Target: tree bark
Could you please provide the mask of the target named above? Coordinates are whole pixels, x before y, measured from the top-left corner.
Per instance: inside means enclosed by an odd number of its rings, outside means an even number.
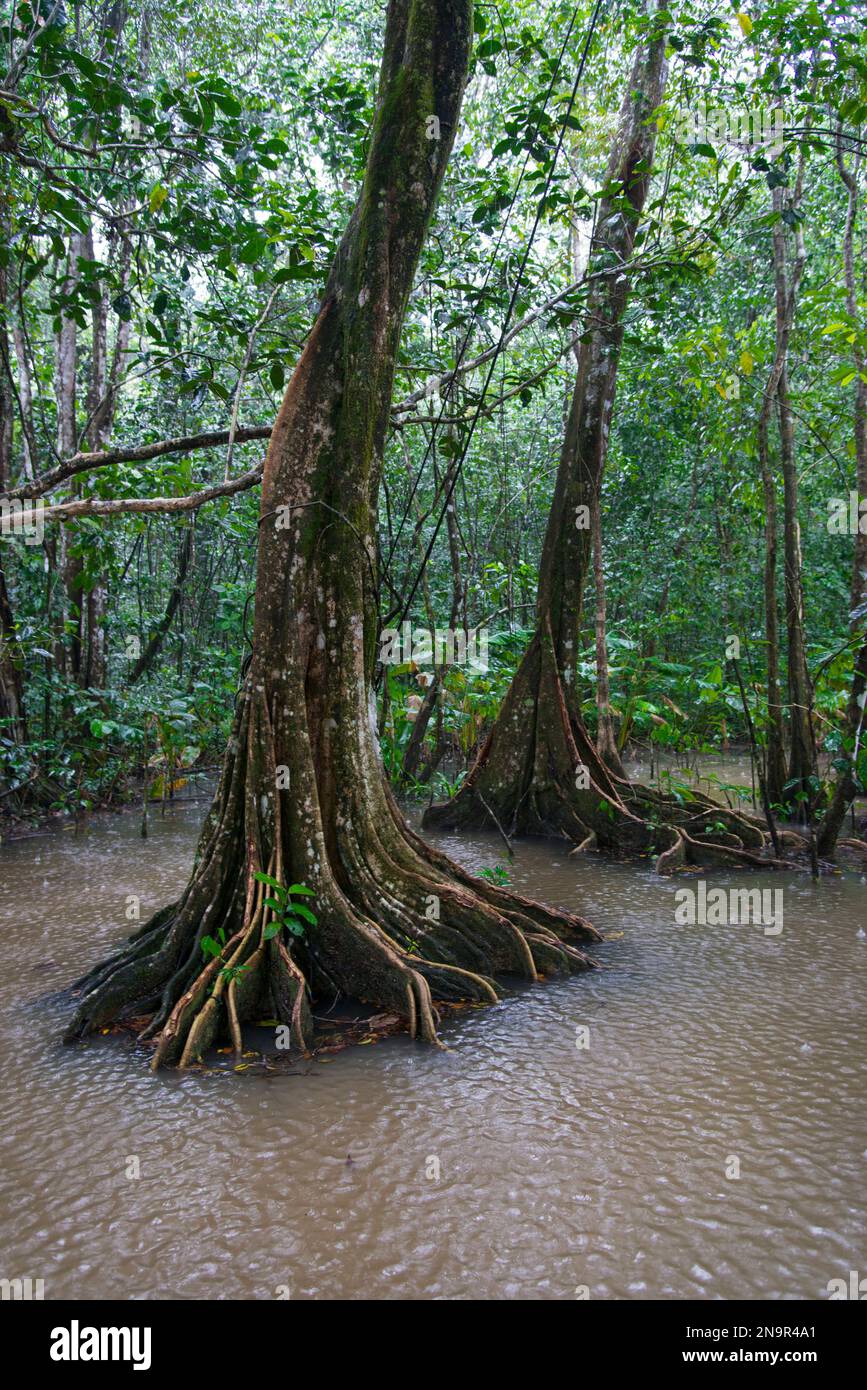
[[[341,992],[403,1015],[412,1034],[436,1039],[435,999],[495,999],[494,974],[510,970],[535,979],[542,970],[585,968],[588,962],[565,938],[597,938],[589,925],[478,881],[415,836],[404,823],[385,782],[376,740],[371,681],[377,638],[377,500],[398,340],[416,265],[458,121],[471,44],[472,0],[389,0],[377,107],[361,194],[340,246],[314,327],[288,386],[269,445],[262,488],[253,648],[216,797],[202,835],[193,876],[180,900],[156,915],[121,952],[79,982],[84,996],[66,1037],[69,1041],[124,1013],[153,1014],[145,1033],[159,1037],[153,1064],[193,1062],[224,1029],[240,1050],[242,1021],[266,1007],[291,1028],[296,1042],[305,1047],[311,1038],[310,993]],[[316,920],[302,940],[284,930],[256,873],[265,870],[282,885],[305,883],[313,889]],[[204,967],[201,943],[205,934],[226,944]],[[433,116],[441,138],[429,139]]]

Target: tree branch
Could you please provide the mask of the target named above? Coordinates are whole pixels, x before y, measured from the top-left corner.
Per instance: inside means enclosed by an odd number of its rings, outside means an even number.
[[[31,508],[15,514],[16,526],[31,527],[49,520],[67,521],[86,516],[110,516],[140,513],[180,513],[194,510],[210,501],[249,489],[261,481],[263,464],[259,463],[252,469],[234,479],[189,495],[177,497],[104,499],[96,498],[79,499],[42,508]]]
[[[171,454],[215,447],[228,444],[232,431],[224,430],[153,442],[145,445],[124,447],[108,450],[75,453],[39,478],[0,495],[0,499],[24,498],[28,499],[41,497],[71,477],[124,462],[141,462]],[[269,425],[241,427],[234,431],[234,444],[270,438],[273,426]]]

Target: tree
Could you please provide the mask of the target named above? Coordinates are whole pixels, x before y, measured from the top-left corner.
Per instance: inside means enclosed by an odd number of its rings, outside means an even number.
[[[570,940],[597,936],[584,919],[552,911],[471,877],[409,831],[385,784],[375,739],[370,683],[377,641],[376,507],[398,341],[416,264],[457,127],[470,52],[471,0],[389,0],[376,112],[361,192],[339,248],[312,332],[293,373],[271,436],[262,484],[253,647],[216,796],[202,834],[191,880],[178,902],[157,913],[125,947],[78,982],[83,996],[66,1036],[70,1041],[124,1014],[151,1014],[145,1033],[158,1039],[154,1063],[193,1061],[226,1026],[237,1048],[243,1019],[272,1008],[302,1047],[311,1039],[310,993],[337,990],[404,1015],[411,1033],[435,1039],[435,1000],[497,998],[493,975],[504,970],[535,979],[540,971],[584,969],[588,963]],[[303,938],[286,928],[286,899],[298,886],[310,889],[315,907]]]
[[[856,648],[852,681],[846,711],[844,754],[830,801],[817,832],[818,854],[832,858],[845,816],[859,788],[859,749],[865,716],[865,694],[867,690],[867,638],[864,634],[865,605],[867,601],[867,533],[860,526],[855,535],[850,608],[851,640]],[[867,361],[858,336],[858,305],[853,244],[858,207],[858,173],[861,161],[859,153],[852,169],[848,168],[838,131],[836,154],[838,170],[847,191],[847,209],[843,245],[843,255],[847,313],[854,329],[852,351],[854,368],[854,447],[857,496],[867,498]]]
[[[764,841],[761,831],[741,817],[719,811],[726,832],[705,836],[706,801],[684,818],[677,807],[644,788],[635,788],[609,770],[585,728],[578,696],[577,652],[584,593],[592,556],[592,514],[604,471],[629,289],[628,267],[650,184],[656,136],[653,114],[661,103],[666,77],[666,11],[659,5],[633,64],[608,165],[589,259],[594,276],[580,349],[578,368],[541,559],[536,615],[536,630],[481,754],[455,798],[426,812],[425,825],[497,824],[504,832],[567,836],[579,845],[644,851],[653,845],[666,850],[660,862],[668,865],[692,848],[704,856],[728,846],[749,860]],[[679,831],[670,829],[674,818],[685,822]]]

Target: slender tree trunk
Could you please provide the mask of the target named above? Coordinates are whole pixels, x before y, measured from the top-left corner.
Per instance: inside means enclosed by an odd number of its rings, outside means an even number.
[[[657,126],[647,118],[660,104],[666,81],[665,42],[666,10],[660,5],[657,32],[636,55],[609,163],[590,254],[593,279],[576,380],[541,558],[535,633],[483,749],[455,798],[427,809],[426,826],[497,825],[504,833],[563,836],[583,849],[597,847],[614,852],[657,853],[657,870],[665,873],[687,858],[701,863],[719,859],[760,864],[765,840],[762,830],[747,817],[726,810],[696,792],[690,807],[612,773],[584,727],[577,687],[577,658],[584,591],[592,558],[592,512],[603,475],[629,288],[628,268],[650,183]],[[707,832],[708,808],[726,829]]]
[[[780,668],[780,638],[777,587],[778,512],[776,480],[770,454],[769,428],[773,410],[785,372],[797,292],[804,264],[803,256],[796,257],[790,280],[787,284],[783,225],[778,219],[774,229],[774,269],[776,320],[774,357],[760,410],[757,431],[759,462],[764,496],[765,534],[764,591],[768,713],[765,783],[771,805],[783,805],[786,779],[785,747]],[[797,490],[794,484],[793,445],[787,465],[787,494],[785,500],[787,557],[793,544],[799,546],[798,538],[791,534],[792,507],[797,524]],[[772,193],[772,210],[779,218],[783,211],[783,190],[777,187]],[[792,555],[792,565],[787,564],[787,577],[791,582],[799,571],[796,558]],[[787,605],[787,617],[797,627],[797,610]]]
[[[860,499],[867,498],[867,364],[857,331],[858,309],[855,273],[854,239],[858,210],[858,177],[861,157],[855,160],[853,170],[847,169],[838,138],[837,162],[848,196],[843,252],[847,311],[856,329],[852,350],[856,373],[854,385],[854,435],[857,491]],[[857,755],[864,743],[865,703],[867,696],[867,634],[856,650],[853,675],[844,727],[846,765],[837,778],[831,800],[818,830],[817,839],[818,853],[827,858],[833,857],[839,834],[848,809],[861,785],[857,773]],[[867,600],[867,532],[859,530],[855,536],[850,608],[851,633],[854,640],[865,633],[865,604]]]
[[[18,744],[27,741],[27,724],[24,697],[23,665],[4,565],[8,543],[0,534],[0,731]],[[7,269],[0,264],[0,332],[2,336],[2,361],[0,365],[0,495],[10,486],[14,429],[14,411],[6,318],[8,313]]]
[[[86,402],[87,412],[87,436],[89,448],[95,452],[104,446],[110,431],[113,417],[105,408],[109,398],[108,381],[108,289],[100,288],[91,308],[91,363]],[[105,579],[100,575],[82,595],[83,611],[83,649],[82,682],[85,686],[100,689],[106,685],[107,670],[106,630],[107,597]],[[83,253],[89,261],[94,259],[93,237],[91,231],[85,239]]]
[[[194,526],[190,524],[185,531],[178,555],[176,578],[162,617],[150,636],[146,645],[132,667],[126,679],[127,685],[132,686],[149,670],[160,651],[180,605],[189,566],[193,551]]]
[[[36,461],[35,436],[33,424],[32,388],[25,333],[19,316],[15,315],[12,328],[18,379],[18,391],[22,417],[22,457],[24,478],[29,481],[33,480]]]
[[[63,527],[60,534],[59,567],[63,593],[61,600],[63,635],[56,647],[56,661],[60,671],[76,681],[80,679],[82,662],[82,602],[81,583],[82,567],[80,557],[75,553],[73,528]],[[59,330],[55,336],[55,393],[57,412],[57,449],[61,460],[76,453],[77,443],[77,325],[72,315],[61,309]],[[78,260],[82,252],[84,235],[76,233],[70,238],[66,271],[62,288],[64,297],[72,296],[79,278]]]
[[[219,788],[201,839],[192,878],[180,901],[159,912],[121,952],[79,982],[85,993],[66,1038],[73,1039],[123,1012],[153,1014],[146,1034],[159,1037],[154,1062],[192,1062],[225,1029],[240,1050],[242,1021],[266,1007],[291,1028],[299,1046],[311,1039],[310,993],[341,992],[404,1015],[411,1033],[435,1039],[434,999],[496,999],[493,974],[512,970],[535,979],[540,970],[585,968],[587,961],[564,937],[597,936],[581,918],[563,916],[471,877],[408,830],[387,787],[377,746],[371,681],[377,643],[377,500],[398,340],[416,265],[459,117],[471,43],[472,0],[389,0],[377,107],[362,190],[333,266],[316,322],[288,386],[271,438],[263,475],[253,647]],[[254,875],[264,870],[280,885],[307,883],[317,919],[302,940],[283,929],[276,897]],[[216,941],[219,954],[203,965],[202,940]]]
[[[608,769],[621,779],[625,777],[616,736],[610,698],[610,677],[606,625],[606,604],[601,517],[601,495],[599,487],[594,491],[591,509],[591,518],[595,607],[595,649],[597,726],[596,747],[602,760]]]
[[[788,343],[794,318],[795,296],[806,258],[802,232],[796,232],[796,255],[790,283],[787,275],[785,225],[781,219],[774,226],[774,248],[777,342],[782,355],[777,392],[784,498],[784,588],[787,636],[787,663],[790,723],[790,755],[786,801],[798,807],[806,820],[815,791],[816,757],[811,718],[812,696],[806,656],[800,530],[798,511],[798,477],[795,450],[794,427],[788,384]],[[775,207],[782,211],[782,189],[775,191]],[[797,204],[801,190],[797,189],[793,203]]]
[[[760,415],[758,435],[760,468],[763,488],[765,548],[763,574],[763,591],[765,627],[767,699],[767,727],[765,757],[765,780],[770,804],[776,806],[782,805],[786,778],[782,698],[781,694],[779,616],[777,600],[777,534],[778,530],[776,484],[770,459],[768,440],[768,422],[772,399],[769,382]]]
[[[443,756],[442,729],[443,667],[436,667],[415,720],[402,765],[403,773],[422,782],[428,782]],[[463,626],[466,631],[466,612],[456,494],[452,489],[458,454],[455,450],[450,457],[441,489],[443,495],[451,495],[446,511],[446,523],[452,582],[452,592],[449,628],[456,631],[463,611]],[[430,722],[436,712],[436,744],[430,756],[422,762],[423,745]],[[427,571],[423,570],[422,583],[429,624],[433,632],[436,624],[430,597]],[[455,414],[460,411],[460,388],[455,382],[450,398]],[[448,428],[448,438],[457,444],[456,428],[451,424]],[[419,531],[419,553],[423,564],[424,545]],[[439,489],[438,475],[435,480]]]
[[[647,117],[661,102],[666,76],[664,18],[657,33],[635,56],[608,165],[589,257],[593,277],[587,313],[588,328],[578,344],[578,370],[567,417],[559,467],[542,553],[537,600],[536,630],[482,752],[457,796],[450,803],[429,808],[425,823],[435,825],[497,824],[509,833],[564,835],[582,845],[594,841],[607,847],[646,846],[650,838],[644,818],[626,805],[627,783],[611,773],[584,728],[577,688],[577,655],[584,593],[592,560],[592,518],[605,463],[629,286],[628,267],[650,182],[657,127]]]

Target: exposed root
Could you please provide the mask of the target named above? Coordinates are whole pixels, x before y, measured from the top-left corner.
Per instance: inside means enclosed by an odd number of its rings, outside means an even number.
[[[283,865],[284,848],[293,841],[283,828],[281,807],[250,791],[251,786],[274,783],[272,734],[266,712],[248,697],[241,701],[231,755],[200,842],[195,871],[182,899],[157,913],[123,948],[78,981],[79,1005],[65,1038],[71,1042],[117,1019],[152,1015],[141,1037],[156,1039],[152,1065],[186,1067],[200,1060],[217,1040],[227,1036],[238,1055],[243,1049],[243,1023],[268,1015],[289,1028],[292,1045],[307,1052],[313,1043],[312,997],[336,991],[404,1017],[409,1035],[437,1043],[437,1002],[495,1003],[501,996],[497,975],[517,975],[533,981],[551,973],[584,971],[593,964],[574,943],[602,938],[582,916],[557,911],[471,875],[409,830],[381,779],[378,810],[361,821],[346,816],[334,844],[316,829],[306,831],[307,864],[288,874]],[[310,881],[318,921],[303,940],[289,935],[256,871],[265,861],[276,882]],[[218,954],[206,957],[201,943],[209,936]]]
[[[509,841],[516,835],[540,836],[571,841],[575,855],[593,850],[623,858],[655,856],[657,872],[668,874],[687,864],[769,868],[790,866],[770,853],[770,838],[763,822],[755,815],[733,810],[694,790],[684,800],[645,785],[637,785],[611,771],[598,754],[555,663],[550,631],[534,635],[484,748],[456,796],[448,802],[427,808],[423,824],[430,829],[494,828]],[[807,839],[790,831],[778,831],[778,841],[796,857],[809,851]]]

